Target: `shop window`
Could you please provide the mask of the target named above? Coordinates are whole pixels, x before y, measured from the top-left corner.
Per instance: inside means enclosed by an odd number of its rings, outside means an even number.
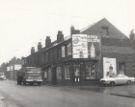
[[[57,67],[56,70],[56,76],[57,80],[62,80],[62,68],[61,67]]]
[[[70,73],[69,66],[65,66],[64,69],[64,79],[66,80],[70,80]]]
[[[95,65],[87,65],[86,68],[85,78],[86,80],[95,79],[96,77]]]
[[[61,47],[62,57],[65,57],[65,46],[63,46]]]
[[[70,42],[67,46],[67,54],[68,56],[72,55],[71,43]]]
[[[48,68],[48,81],[51,81],[52,79],[52,73],[51,68]]]

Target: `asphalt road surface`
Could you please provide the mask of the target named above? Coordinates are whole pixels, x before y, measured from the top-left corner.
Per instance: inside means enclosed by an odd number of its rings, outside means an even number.
[[[7,80],[5,81],[0,81],[0,96],[2,95],[5,99],[10,105],[10,107],[135,107],[135,99],[123,97],[108,95],[110,94],[101,93],[92,91],[82,90],[64,87],[60,87],[46,86],[47,85],[41,86],[20,86],[16,85],[16,82]]]

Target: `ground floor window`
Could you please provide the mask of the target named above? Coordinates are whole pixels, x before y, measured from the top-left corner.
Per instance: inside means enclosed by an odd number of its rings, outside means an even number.
[[[69,66],[65,66],[64,69],[64,79],[66,80],[70,80],[70,73]]]
[[[95,79],[96,78],[96,74],[95,65],[86,65],[86,69],[85,78],[86,80]]]
[[[58,66],[60,67],[56,67],[56,76],[57,80],[62,80],[62,67]]]
[[[48,68],[48,81],[52,81],[52,72],[51,68]]]

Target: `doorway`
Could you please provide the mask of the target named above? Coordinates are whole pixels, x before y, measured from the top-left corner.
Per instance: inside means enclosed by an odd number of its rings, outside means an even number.
[[[73,71],[74,75],[74,82],[75,84],[79,84],[80,82],[80,66],[79,65],[75,65],[74,68],[74,73]]]

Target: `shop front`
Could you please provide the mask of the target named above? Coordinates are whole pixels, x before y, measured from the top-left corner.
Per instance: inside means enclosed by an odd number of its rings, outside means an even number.
[[[68,62],[48,67],[46,68],[48,69],[44,70],[44,78],[46,82],[46,83],[56,85],[83,85],[87,84],[87,85],[92,83],[93,82],[97,81],[97,73],[96,66],[97,60],[86,60],[82,59],[84,60],[75,60]]]

